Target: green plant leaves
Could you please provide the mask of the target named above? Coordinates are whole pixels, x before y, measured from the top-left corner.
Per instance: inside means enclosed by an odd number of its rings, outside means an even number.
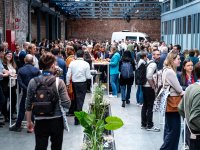
[[[90,106],[90,112],[88,113],[83,111],[77,112],[75,112],[75,115],[84,129],[84,133],[86,138],[87,144],[87,150],[103,150],[103,134],[105,130],[105,129],[110,130],[114,130],[118,129],[123,126],[123,122],[120,118],[112,116],[109,116],[109,106],[107,103],[106,106],[103,102],[103,91],[101,87],[100,86],[95,88],[94,97],[94,104],[93,102]],[[108,116],[108,117],[105,119],[106,116]]]
[[[91,126],[95,120],[95,115],[93,114],[89,114],[83,111],[79,111],[81,112],[75,112],[75,115],[79,121],[81,125],[85,128],[87,128]]]
[[[120,128],[124,125],[123,121],[119,118],[115,116],[109,116],[104,120],[108,123],[105,125],[105,129],[110,130],[115,130]]]

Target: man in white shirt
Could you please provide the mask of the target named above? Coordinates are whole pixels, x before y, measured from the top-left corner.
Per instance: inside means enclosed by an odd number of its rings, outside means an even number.
[[[86,93],[87,89],[87,84],[86,80],[92,78],[92,76],[90,73],[90,66],[88,62],[84,61],[83,57],[84,55],[84,51],[82,50],[78,50],[76,54],[77,55],[77,59],[71,62],[68,69],[67,76],[67,86],[69,86],[70,82],[70,78],[72,75],[72,84],[74,93],[75,107],[75,111],[82,111],[82,106],[83,106]],[[80,124],[75,116],[75,120],[74,124],[76,125]]]

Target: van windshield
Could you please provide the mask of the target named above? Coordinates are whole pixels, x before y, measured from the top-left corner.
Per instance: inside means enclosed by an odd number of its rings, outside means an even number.
[[[129,40],[136,41],[137,41],[137,37],[135,36],[126,36],[126,40],[129,41]]]

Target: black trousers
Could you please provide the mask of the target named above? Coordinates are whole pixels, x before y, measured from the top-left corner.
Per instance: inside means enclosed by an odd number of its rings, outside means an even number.
[[[1,83],[3,81],[0,81],[0,113],[2,111],[4,103],[5,103],[5,99],[2,88]]]
[[[74,94],[75,100],[74,98],[75,102],[75,111],[82,111],[82,109],[84,102],[85,97],[87,90],[87,82],[74,82],[72,83],[73,87]]]
[[[62,150],[63,134],[64,129],[63,122],[63,118],[61,117],[58,118],[50,119],[36,120],[35,123],[35,137],[36,143],[35,150],[47,150],[48,144],[48,140],[50,136],[51,146],[51,150]]]
[[[143,105],[141,113],[141,119],[142,117],[141,124],[142,126],[150,128],[154,126],[153,121],[153,107],[155,98],[155,94],[154,90],[150,87],[142,87],[143,93]]]
[[[14,113],[16,109],[17,95],[16,90],[17,86],[13,86],[15,87],[11,87],[11,98],[12,102],[11,109],[11,115],[13,115],[13,113]],[[2,114],[6,117],[8,117],[10,113],[10,112],[7,108],[7,104],[8,100],[10,97],[10,86],[9,88],[8,86],[7,91],[4,91],[5,101],[5,102],[3,106]]]
[[[87,79],[87,90],[90,91],[91,83],[91,79]]]

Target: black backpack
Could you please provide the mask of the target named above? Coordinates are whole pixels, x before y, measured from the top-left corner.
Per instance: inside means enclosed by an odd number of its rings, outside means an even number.
[[[131,62],[124,62],[126,61],[122,62],[121,67],[121,74],[122,78],[126,79],[130,78],[134,76],[133,69],[133,64],[132,66]]]
[[[151,61],[148,63],[143,64],[145,63],[143,63],[140,65],[138,69],[136,69],[135,74],[135,84],[138,85],[145,85],[147,81],[146,75],[147,71],[147,69],[148,65],[154,62],[155,61]]]
[[[56,81],[56,77],[51,78],[48,82],[46,81],[42,81],[41,77],[35,77],[34,79],[37,85],[36,89],[34,93],[32,109],[33,114],[36,116],[52,116],[54,115],[56,103],[58,99],[56,95],[58,95],[54,92],[56,87],[57,86],[53,86],[53,83]]]

